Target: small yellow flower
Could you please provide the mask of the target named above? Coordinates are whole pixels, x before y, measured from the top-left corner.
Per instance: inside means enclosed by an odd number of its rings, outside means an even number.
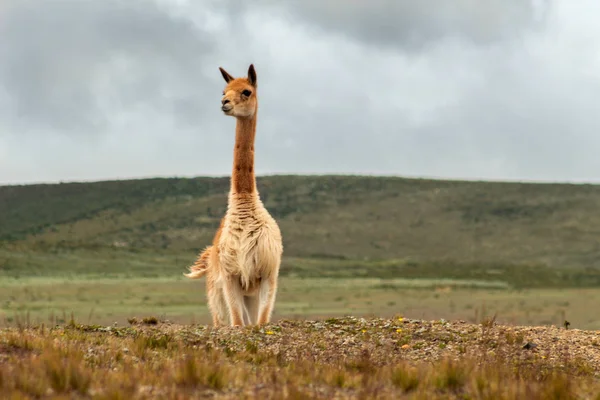
[[[399,328],[397,329],[396,330],[397,333],[401,333],[402,331],[403,330]]]
[[[362,333],[365,333],[367,331],[364,329],[362,329]]]
[[[268,335],[272,335],[275,333],[272,331],[266,331],[265,333]]]
[[[398,321],[401,322],[403,322],[404,318],[402,317],[398,317]]]

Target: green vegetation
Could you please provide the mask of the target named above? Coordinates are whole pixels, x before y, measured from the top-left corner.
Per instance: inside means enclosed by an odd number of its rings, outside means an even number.
[[[350,315],[390,316],[400,313],[414,318],[477,321],[496,314],[499,322],[524,325],[548,325],[561,326],[567,318],[572,328],[600,330],[600,315],[589,310],[600,303],[600,289],[544,289],[512,290],[492,285],[486,281],[460,281],[413,279],[408,280],[301,278],[282,277],[274,314],[274,321],[284,318],[300,319]],[[5,279],[0,282],[0,325],[11,326],[26,320],[36,324],[47,323],[51,325],[68,321],[72,314],[79,321],[94,324],[108,324],[117,323],[123,327],[131,317],[141,319],[153,314],[168,320],[184,324],[196,323],[211,324],[206,301],[204,282],[191,282],[181,277],[161,278],[135,278],[125,279],[101,278],[88,279],[83,278],[31,278]]]
[[[501,183],[422,180],[385,177],[325,176],[274,176],[260,178],[258,183],[263,201],[279,222],[283,233],[286,257],[340,260],[402,260],[419,263],[432,262],[463,264],[535,265],[570,268],[600,268],[600,247],[596,244],[600,231],[600,186],[588,185]],[[89,250],[123,248],[141,251],[174,251],[181,255],[193,253],[209,243],[225,210],[229,182],[227,178],[196,178],[192,179],[160,179],[0,187],[0,238],[6,243],[44,250],[54,248]]]
[[[427,279],[431,280],[446,279],[465,281],[475,281],[474,286],[482,286],[479,282],[488,282],[487,286],[502,288],[547,288],[598,287],[600,283],[600,269],[575,267],[571,268],[558,267],[550,268],[542,265],[486,263],[469,263],[459,264],[449,261],[414,261],[398,259],[372,260],[284,257],[281,268],[281,276],[295,278],[334,278]],[[38,248],[31,250],[22,247],[18,249],[0,248],[0,278],[52,277],[89,278],[144,278],[179,277],[196,256],[196,252],[188,251],[176,252],[168,250],[108,248],[86,249],[65,248],[58,246],[42,250]],[[462,282],[461,286],[470,286]]]

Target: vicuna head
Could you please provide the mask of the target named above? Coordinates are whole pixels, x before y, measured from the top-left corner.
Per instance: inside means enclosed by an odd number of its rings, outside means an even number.
[[[232,116],[239,118],[251,118],[255,115],[258,105],[256,96],[257,82],[256,72],[252,63],[249,67],[247,77],[239,78],[235,78],[228,73],[223,68],[219,67],[221,73],[227,84],[226,84],[221,101],[221,108],[225,115]]]

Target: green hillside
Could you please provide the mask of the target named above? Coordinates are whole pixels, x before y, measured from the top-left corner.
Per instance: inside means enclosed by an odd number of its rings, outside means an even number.
[[[332,176],[274,176],[258,178],[262,200],[279,222],[284,235],[285,257],[348,260],[409,260],[413,262],[491,263],[541,265],[556,267],[600,267],[600,186],[589,185],[500,183],[423,180],[386,177]],[[208,244],[225,210],[229,178],[195,178],[191,179],[156,179],[0,187],[0,240],[4,246],[37,249],[54,248],[144,250],[175,252],[190,254]]]

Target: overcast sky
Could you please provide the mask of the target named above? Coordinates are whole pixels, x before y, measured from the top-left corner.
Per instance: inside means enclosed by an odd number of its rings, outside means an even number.
[[[247,1],[201,0],[3,0],[0,4],[0,183],[15,183],[96,180],[160,176],[228,175],[231,170],[235,120],[219,112],[223,80],[217,68],[222,66],[235,76],[245,75],[249,64],[254,63],[258,74],[260,108],[258,125],[256,169],[259,174],[298,173],[350,173],[474,179],[600,182],[600,2],[589,0],[452,0],[359,0]]]

